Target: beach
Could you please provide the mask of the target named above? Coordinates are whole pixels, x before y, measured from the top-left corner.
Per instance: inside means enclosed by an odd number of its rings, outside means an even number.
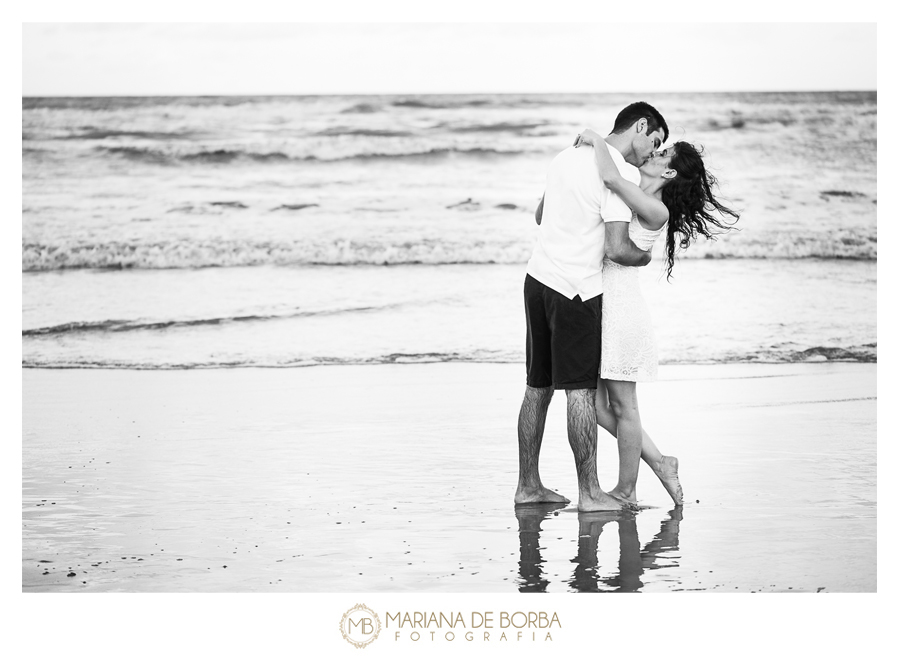
[[[548,164],[587,126],[606,133],[630,94],[409,94],[309,96],[22,97],[22,591],[391,593],[646,592],[873,592],[876,587],[877,139],[877,93],[837,92],[652,93],[642,97],[669,118],[672,138],[701,146],[721,200],[742,213],[735,229],[680,250],[669,280],[662,239],[639,277],[659,345],[660,382],[639,386],[643,424],[663,452],[679,457],[687,505],[677,510],[649,469],[642,467],[637,514],[579,514],[574,506],[513,508],[518,461],[516,423],[525,381],[524,273],[538,234],[533,212],[545,189]],[[550,408],[540,467],[544,483],[574,499],[577,483],[565,432],[564,395],[558,393]],[[600,486],[612,488],[618,462],[613,438],[599,438]]]
[[[582,591],[873,592],[876,588],[876,365],[862,363],[668,365],[661,367],[659,382],[639,386],[643,423],[662,451],[679,457],[687,505],[677,510],[644,464],[637,489],[642,512],[578,514],[574,505],[515,508],[512,502],[517,470],[515,426],[524,385],[523,364],[433,363],[414,364],[136,371],[128,369],[27,369],[23,371],[22,521],[23,591],[214,592],[451,592]],[[542,449],[541,474],[546,485],[573,499],[577,494],[572,456],[566,441],[564,394],[558,393],[551,405]],[[602,434],[597,451],[601,486],[611,488],[616,470],[615,440]]]

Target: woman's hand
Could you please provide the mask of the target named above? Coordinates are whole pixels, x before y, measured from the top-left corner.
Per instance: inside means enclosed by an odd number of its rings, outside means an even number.
[[[576,147],[583,145],[594,146],[600,141],[602,141],[602,136],[591,129],[587,128],[577,136],[574,145]]]

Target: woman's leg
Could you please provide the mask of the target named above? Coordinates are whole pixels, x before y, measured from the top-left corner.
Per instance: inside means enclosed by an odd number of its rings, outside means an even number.
[[[641,445],[640,456],[659,478],[667,491],[677,505],[683,504],[683,495],[678,476],[678,460],[674,457],[663,455],[646,431],[641,426]],[[607,380],[598,379],[595,402],[598,425],[613,436],[618,438],[618,422],[610,404],[610,398],[607,386]],[[627,483],[623,483],[620,461],[620,477],[619,484],[610,492],[621,497],[627,489]],[[631,486],[632,493],[635,485]]]
[[[605,380],[598,378],[595,403],[598,425],[614,437],[617,437],[617,422],[609,403],[609,398]],[[641,458],[652,467],[664,457],[646,431],[642,429]]]
[[[641,457],[648,465],[652,467],[664,457],[655,444],[646,432],[647,431],[642,431],[642,442]]]
[[[643,434],[638,405],[635,382],[607,380],[606,385],[610,408],[616,421],[616,432],[619,456],[619,477],[617,486],[609,493],[633,502],[637,499],[635,491],[642,448]]]
[[[598,378],[595,401],[596,413],[598,425],[614,437],[617,435],[617,423],[609,404],[608,394],[605,380]]]

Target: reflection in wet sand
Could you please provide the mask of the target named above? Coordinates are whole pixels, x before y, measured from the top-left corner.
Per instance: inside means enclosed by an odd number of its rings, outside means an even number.
[[[567,582],[571,590],[582,592],[638,592],[644,585],[641,578],[646,571],[667,568],[677,568],[677,551],[679,543],[679,528],[683,515],[683,508],[675,506],[661,523],[659,531],[642,550],[638,535],[635,514],[628,512],[595,512],[578,514],[578,532],[577,553],[571,561],[575,566],[572,576]],[[520,550],[518,590],[522,592],[545,592],[551,582],[545,576],[540,542],[541,522],[566,505],[545,505],[520,506],[515,509],[519,525]],[[600,577],[600,560],[598,542],[604,527],[613,521],[617,524],[619,545],[618,572],[610,576]]]
[[[575,565],[572,578],[568,581],[571,587],[578,591],[589,592],[601,591],[597,573],[599,564],[598,553],[598,541],[604,526],[610,522],[620,520],[620,516],[633,516],[626,512],[595,512],[591,513],[579,513],[578,534],[578,552],[572,561]]]
[[[547,504],[519,505],[514,508],[519,527],[520,552],[519,567],[519,574],[520,578],[519,587],[519,592],[545,592],[550,582],[544,577],[542,565],[545,561],[542,557],[539,543],[541,527],[541,522],[555,512],[566,507],[566,503],[551,503]]]

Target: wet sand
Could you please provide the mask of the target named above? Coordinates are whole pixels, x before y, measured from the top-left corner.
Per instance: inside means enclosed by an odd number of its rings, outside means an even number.
[[[23,370],[23,591],[223,592],[440,592],[592,591],[871,592],[876,590],[876,373],[875,364],[666,366],[659,382],[639,387],[644,424],[663,452],[679,456],[687,505],[677,510],[651,472],[643,465],[637,495],[648,508],[636,514],[578,514],[574,506],[513,508],[517,466],[515,424],[524,384],[522,365],[444,364],[176,371]],[[576,496],[574,469],[565,434],[564,393],[551,403],[541,462],[543,482],[571,498]],[[612,487],[616,471],[615,440],[602,435],[598,454],[601,486]]]

